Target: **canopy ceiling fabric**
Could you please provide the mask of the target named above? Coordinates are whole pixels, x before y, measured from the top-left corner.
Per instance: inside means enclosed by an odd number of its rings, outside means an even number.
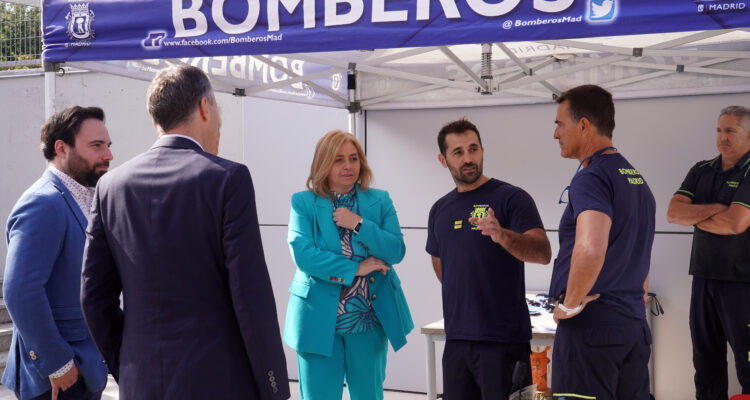
[[[203,3],[199,0],[141,0],[73,2],[66,0],[43,1],[44,61],[63,62],[75,67],[146,79],[170,62],[197,65],[210,74],[218,90],[247,95],[360,110],[511,104],[547,102],[564,90],[581,83],[597,83],[611,90],[618,98],[750,91],[750,0],[463,0],[215,0]],[[346,90],[356,81],[356,90]]]

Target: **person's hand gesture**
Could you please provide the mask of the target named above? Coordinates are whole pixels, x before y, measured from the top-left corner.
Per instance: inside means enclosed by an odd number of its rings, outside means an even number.
[[[341,207],[335,209],[333,213],[333,220],[337,226],[353,230],[362,218],[348,209],[349,208]]]
[[[489,208],[487,217],[480,218],[474,217],[469,218],[469,222],[477,225],[477,229],[481,231],[482,235],[490,236],[493,241],[500,245],[503,234],[503,230],[495,216],[494,210],[491,208]]]

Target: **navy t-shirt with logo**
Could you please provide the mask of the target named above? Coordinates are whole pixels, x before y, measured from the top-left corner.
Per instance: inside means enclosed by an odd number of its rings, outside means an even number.
[[[604,213],[612,220],[605,259],[602,269],[590,293],[602,295],[596,301],[609,307],[619,315],[631,319],[645,319],[645,305],[643,299],[643,285],[648,274],[655,229],[655,202],[652,192],[639,172],[619,153],[596,155],[587,167],[574,176],[570,186],[569,201],[561,219],[559,229],[559,239],[560,249],[554,266],[549,296],[556,298],[566,290],[575,238],[577,217],[584,211],[592,210]]]
[[[525,299],[524,263],[513,256],[470,223],[469,217],[487,217],[488,209],[492,208],[501,226],[522,233],[533,228],[544,228],[533,199],[524,190],[493,178],[479,187],[467,192],[459,192],[455,189],[437,201],[430,209],[426,250],[430,255],[440,258],[442,269],[442,292],[446,339],[453,340],[494,341],[509,343],[520,343],[530,341],[531,329],[528,309]]]

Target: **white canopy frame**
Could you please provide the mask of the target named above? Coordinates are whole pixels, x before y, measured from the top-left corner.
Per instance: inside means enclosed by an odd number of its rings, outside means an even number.
[[[317,53],[296,53],[276,56],[317,64],[324,69],[302,75],[282,63],[260,55],[246,56],[284,74],[285,79],[259,84],[254,82],[240,88],[216,81],[217,90],[243,95],[257,95],[293,85],[306,84],[350,112],[350,130],[357,135],[357,116],[364,110],[408,108],[428,108],[540,103],[552,101],[563,92],[566,86],[554,81],[582,72],[614,67],[636,69],[641,72],[631,76],[616,77],[593,82],[612,91],[617,98],[649,97],[660,95],[648,89],[632,90],[633,86],[679,74],[707,75],[742,80],[720,90],[724,92],[750,92],[750,44],[750,29],[743,28],[670,34],[633,36],[627,45],[613,45],[611,38],[544,40],[524,43],[554,49],[543,54],[523,55],[512,50],[518,43],[496,43],[480,45],[462,45],[364,51]],[[350,76],[348,89],[345,95],[323,86],[315,81],[344,73]],[[46,113],[54,113],[55,72],[58,65],[46,67],[45,89],[47,94]],[[388,80],[395,83],[393,89],[384,93],[363,88],[362,82]],[[692,86],[665,89],[661,95],[702,94]],[[452,94],[457,99],[444,101],[404,101],[409,98],[446,97],[441,92]],[[739,49],[714,49],[713,44],[742,43]],[[492,60],[492,48],[503,58],[504,66]],[[646,45],[638,48],[639,38],[647,36]],[[477,52],[467,53],[467,46],[472,46]],[[744,62],[738,69],[734,64]],[[713,88],[703,88],[710,93]],[[183,61],[169,60],[174,63]]]
[[[265,90],[301,82],[311,85],[328,94],[330,91],[315,85],[312,81],[326,75],[348,71],[359,75],[387,77],[422,85],[407,88],[383,95],[367,95],[344,99],[339,96],[330,96],[347,108],[378,109],[378,105],[388,105],[392,100],[444,89],[456,89],[464,92],[490,94],[506,93],[549,101],[560,95],[562,89],[552,84],[551,80],[581,71],[599,67],[613,66],[637,68],[654,71],[637,76],[600,82],[601,86],[611,89],[680,73],[706,74],[731,77],[750,78],[750,71],[726,68],[710,67],[738,60],[750,59],[750,50],[733,51],[678,48],[709,39],[735,32],[748,32],[748,28],[696,32],[643,47],[629,47],[608,45],[585,40],[547,40],[534,43],[602,54],[604,58],[586,58],[573,54],[551,55],[541,60],[525,61],[514,53],[506,43],[493,43],[515,66],[500,68],[493,64],[489,81],[480,75],[449,46],[404,49],[389,54],[381,50],[373,51],[370,57],[355,64],[353,69],[350,61],[320,54],[287,54],[286,57],[331,67],[326,70],[303,77],[296,75],[278,63],[272,63],[259,56],[255,58],[288,74],[291,79],[253,87],[249,93],[258,93]],[[410,72],[401,68],[404,60],[435,52],[439,52],[465,75],[465,79],[455,79],[432,75]],[[699,61],[684,64],[671,62],[654,62],[641,60],[646,56],[655,57],[684,58],[699,59]],[[535,89],[534,84],[539,84],[544,90]],[[559,68],[547,68],[554,65]]]

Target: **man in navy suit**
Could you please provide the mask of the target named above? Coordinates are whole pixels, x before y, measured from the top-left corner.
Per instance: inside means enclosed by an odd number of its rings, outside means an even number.
[[[217,104],[208,78],[199,68],[181,65],[160,71],[148,87],[147,107],[160,136],[151,149],[106,175],[97,186],[85,250],[81,296],[85,318],[94,339],[119,385],[121,400],[243,399],[288,399],[289,393],[286,365],[281,343],[275,303],[263,251],[257,217],[252,180],[246,166],[217,157],[221,121]],[[119,298],[121,291],[124,303],[121,310]]]
[[[14,324],[13,336],[6,369],[2,379],[2,384],[13,390],[19,399],[59,399],[98,400],[106,384],[107,370],[86,328],[80,304],[81,267],[87,222],[96,182],[107,170],[112,157],[110,137],[104,123],[104,112],[98,107],[83,108],[76,106],[58,112],[43,125],[41,135],[41,149],[48,162],[48,169],[20,198],[9,216],[6,234],[8,248],[3,288],[7,306]]]

